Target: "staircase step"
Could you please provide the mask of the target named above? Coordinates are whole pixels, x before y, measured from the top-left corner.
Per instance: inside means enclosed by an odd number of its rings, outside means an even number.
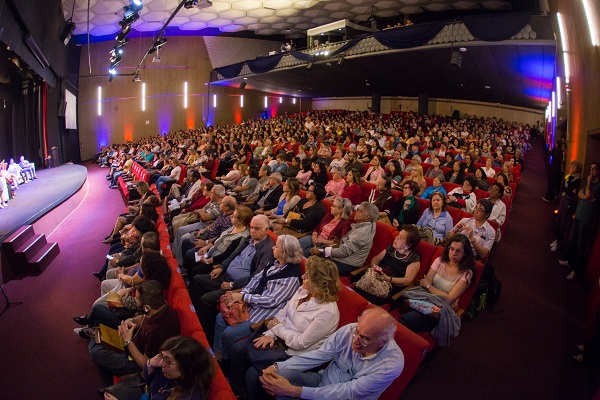
[[[33,274],[38,274],[42,273],[59,254],[60,250],[58,244],[59,243],[46,243],[30,260],[27,267],[27,272]]]
[[[42,248],[47,244],[46,238],[44,234],[34,234],[31,238],[15,251],[16,255],[25,258],[21,258],[25,263],[32,259],[33,256]]]
[[[3,248],[10,252],[14,252],[26,242],[30,238],[34,235],[34,231],[32,225],[24,225],[19,228],[12,234],[6,239],[2,242]]]

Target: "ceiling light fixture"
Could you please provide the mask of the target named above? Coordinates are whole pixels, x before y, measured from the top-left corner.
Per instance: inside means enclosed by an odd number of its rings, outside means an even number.
[[[154,42],[152,46],[148,51],[148,54],[152,54],[161,48],[167,42],[167,38],[165,37],[161,37]]]

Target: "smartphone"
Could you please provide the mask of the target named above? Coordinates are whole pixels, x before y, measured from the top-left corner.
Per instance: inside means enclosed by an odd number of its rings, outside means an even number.
[[[113,260],[115,258],[111,255],[108,255],[105,257],[109,260]]]

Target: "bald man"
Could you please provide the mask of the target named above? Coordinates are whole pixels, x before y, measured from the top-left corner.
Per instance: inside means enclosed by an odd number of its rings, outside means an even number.
[[[264,370],[259,379],[265,391],[279,399],[293,398],[320,399],[347,399],[351,398],[370,399],[377,399],[381,394],[402,372],[404,364],[404,355],[393,338],[396,330],[396,321],[383,309],[376,307],[365,311],[359,318],[357,323],[349,324],[339,329],[324,342],[320,349],[292,357],[284,362],[278,362]],[[247,387],[249,398],[257,398],[256,385],[251,385],[252,377],[247,374]],[[318,372],[304,372],[329,362],[327,368]]]

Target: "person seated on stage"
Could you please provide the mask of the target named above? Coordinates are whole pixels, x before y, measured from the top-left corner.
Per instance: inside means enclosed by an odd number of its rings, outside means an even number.
[[[12,173],[7,170],[8,165],[3,159],[0,163],[0,177],[4,177],[9,187],[9,197],[14,197],[14,190],[19,190],[18,176]]]
[[[458,233],[466,236],[471,244],[473,255],[479,260],[485,260],[488,256],[496,239],[496,233],[493,227],[487,221],[491,214],[493,206],[491,202],[487,199],[480,199],[473,211],[473,217],[469,218],[462,218],[447,235],[453,235]]]
[[[4,207],[8,205],[9,197],[9,186],[7,181],[0,173],[0,209],[6,208]]]
[[[448,205],[454,207],[459,208],[472,214],[477,202],[476,196],[473,190],[475,189],[477,181],[473,175],[468,175],[465,179],[461,187],[457,187],[451,190],[447,195]]]
[[[306,197],[298,202],[297,205],[289,210],[273,224],[273,229],[277,231],[285,227],[289,227],[298,233],[307,232],[311,232],[322,220],[325,216],[326,212],[322,202],[325,196],[325,190],[322,184],[310,182],[306,193]],[[300,218],[294,219],[289,218],[292,212],[300,215]]]
[[[242,394],[246,376],[246,384],[261,386],[258,377],[261,370],[278,361],[283,361],[295,355],[303,354],[309,351],[318,349],[331,334],[337,329],[340,317],[337,302],[341,287],[337,267],[330,261],[312,255],[307,261],[305,273],[302,277],[302,285],[284,307],[272,318],[265,321],[260,328],[256,331],[246,340],[241,340],[234,345],[232,351],[232,357],[235,361],[231,366],[231,371],[230,375],[232,388],[236,394]],[[256,389],[250,389],[248,393],[256,393]]]
[[[364,200],[357,208],[354,217],[355,222],[351,224],[352,229],[340,239],[339,246],[336,248],[329,246],[320,249],[316,247],[311,249],[311,255],[321,255],[332,260],[338,267],[341,276],[347,276],[355,269],[363,266],[372,246],[376,228],[376,222],[379,217],[379,212],[376,206]]]
[[[210,274],[202,275],[196,275],[192,280],[190,286],[190,296],[195,307],[197,314],[211,344],[216,316],[216,307],[221,296],[228,290],[240,289],[249,283],[253,275],[260,271],[274,259],[273,252],[273,242],[268,234],[270,223],[267,217],[263,215],[257,215],[250,221],[250,237],[243,240],[233,253],[219,265],[213,265],[213,269]]]
[[[17,176],[21,181],[24,184],[29,183],[30,179],[27,173],[21,168],[19,164],[15,162],[13,158],[9,158],[9,163],[7,169],[8,172],[13,174]]]
[[[318,398],[323,399],[344,398],[377,399],[381,394],[401,373],[404,367],[404,355],[394,339],[396,328],[396,321],[385,310],[375,307],[366,310],[358,319],[358,323],[353,323],[343,326],[330,336],[319,349],[295,356],[283,362],[277,362],[262,371],[260,382],[267,393],[278,398]],[[263,393],[248,393],[248,398],[264,398]],[[308,371],[327,363],[327,367],[317,372]]]
[[[168,399],[172,398],[179,399],[198,400],[209,399],[211,386],[215,370],[214,361],[209,351],[193,338],[185,336],[176,336],[165,341],[162,345],[159,353],[144,366],[143,379],[146,387],[144,391],[152,399]],[[105,391],[103,400],[120,400]]]
[[[98,369],[105,385],[109,386],[114,383],[113,376],[117,375],[121,376],[141,372],[148,361],[159,353],[160,345],[169,338],[179,335],[180,331],[180,325],[177,312],[170,307],[165,300],[162,286],[158,281],[146,280],[139,285],[136,291],[135,297],[138,308],[143,314],[134,318],[123,321],[119,327],[119,334],[124,343],[126,352],[116,352],[96,342],[95,338],[91,339],[88,347],[91,358]]]
[[[203,247],[210,243],[214,242],[221,234],[225,230],[232,226],[232,216],[238,204],[233,196],[227,196],[220,202],[219,207],[221,214],[216,218],[212,224],[195,232],[190,232],[182,236],[181,237],[181,249],[173,249],[174,255],[178,261],[180,261],[179,265],[183,265],[183,255],[190,249],[196,247]]]
[[[302,273],[300,269],[300,264],[302,257],[302,250],[296,237],[289,235],[280,235],[273,247],[273,255],[275,259],[262,270],[254,275],[251,280],[240,292],[228,293],[223,301],[230,302],[243,301],[248,305],[249,319],[229,327],[222,314],[216,316],[214,342],[212,347],[217,360],[221,359],[224,370],[228,370],[228,364],[231,360],[231,351],[234,344],[239,340],[251,334],[251,325],[275,316],[279,310],[284,307],[300,285],[300,280]]]
[[[237,206],[231,217],[233,225],[225,230],[214,242],[210,242],[202,247],[196,247],[185,251],[183,259],[183,266],[187,274],[187,279],[192,279],[195,275],[204,274],[209,274],[212,270],[214,265],[219,265],[232,254],[237,249],[241,242],[247,238],[250,232],[248,226],[253,216],[252,210],[245,206]]]

